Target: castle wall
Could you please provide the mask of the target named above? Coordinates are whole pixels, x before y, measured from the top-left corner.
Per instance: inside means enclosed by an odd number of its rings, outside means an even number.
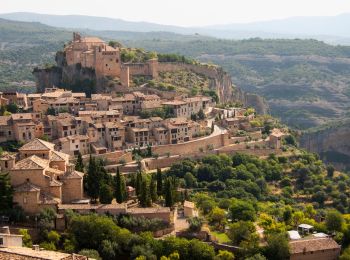
[[[215,149],[223,146],[227,143],[229,142],[228,139],[228,134],[220,134],[222,135],[218,135],[210,137],[206,137],[183,143],[177,144],[164,145],[160,146],[152,147],[152,152],[160,155],[164,155],[168,153],[170,153],[170,155],[187,154],[192,154],[197,153],[202,150],[203,152],[211,149]]]

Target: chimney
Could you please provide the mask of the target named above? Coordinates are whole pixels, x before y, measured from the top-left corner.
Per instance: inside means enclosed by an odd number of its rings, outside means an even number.
[[[33,245],[32,248],[34,251],[40,251],[40,249],[39,245]]]
[[[4,226],[0,228],[0,233],[5,234],[10,234],[10,231],[9,226]]]

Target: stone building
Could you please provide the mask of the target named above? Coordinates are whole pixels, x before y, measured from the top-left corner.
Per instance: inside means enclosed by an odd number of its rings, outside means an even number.
[[[83,173],[74,170],[74,165],[69,163],[69,155],[59,152],[54,150],[54,144],[39,139],[35,139],[20,148],[18,156],[20,160],[15,163],[9,170],[10,174],[11,184],[14,188],[14,202],[23,208],[26,213],[31,214],[38,214],[42,208],[49,207],[56,209],[58,204],[65,203],[70,203],[74,201],[83,199]]]
[[[289,241],[290,253],[290,260],[325,260],[338,259],[340,253],[341,247],[331,238],[308,238],[296,240]]]
[[[118,77],[122,85],[128,87],[130,76],[139,75],[157,77],[158,73],[157,66],[158,68],[158,60],[154,59],[140,64],[134,64],[122,63],[121,59],[120,48],[118,47],[115,48],[107,44],[102,40],[96,37],[83,37],[78,33],[73,33],[73,39],[64,49],[66,61],[68,65],[74,65],[79,64],[83,67],[94,69],[97,77],[105,76]]]
[[[197,97],[186,98],[181,100],[177,100],[167,101],[162,103],[163,106],[166,106],[171,108],[175,117],[191,118],[191,115],[197,114],[201,109],[205,114],[209,109],[210,105],[212,104],[212,100],[210,97],[202,96],[195,96]]]

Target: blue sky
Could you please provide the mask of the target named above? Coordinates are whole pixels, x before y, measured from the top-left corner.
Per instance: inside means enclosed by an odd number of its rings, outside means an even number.
[[[133,21],[144,21],[185,26],[195,26],[232,23],[241,22],[248,22],[277,19],[295,16],[330,16],[345,13],[350,13],[350,0],[126,0],[122,1],[118,0],[0,0],[0,13],[15,12],[21,11],[54,14],[77,14],[118,18]]]

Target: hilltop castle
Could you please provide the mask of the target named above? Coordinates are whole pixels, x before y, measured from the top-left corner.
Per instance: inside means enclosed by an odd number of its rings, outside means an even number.
[[[73,32],[73,41],[64,48],[67,65],[81,64],[82,67],[90,68],[94,69],[97,77],[109,76],[120,78],[120,81],[123,86],[129,86],[129,82],[130,76],[138,75],[154,77],[155,79],[158,75],[157,69],[158,65],[158,59],[151,59],[144,63],[122,63],[120,52],[120,48],[115,48],[107,44],[102,40],[96,37],[82,37],[79,33]]]

